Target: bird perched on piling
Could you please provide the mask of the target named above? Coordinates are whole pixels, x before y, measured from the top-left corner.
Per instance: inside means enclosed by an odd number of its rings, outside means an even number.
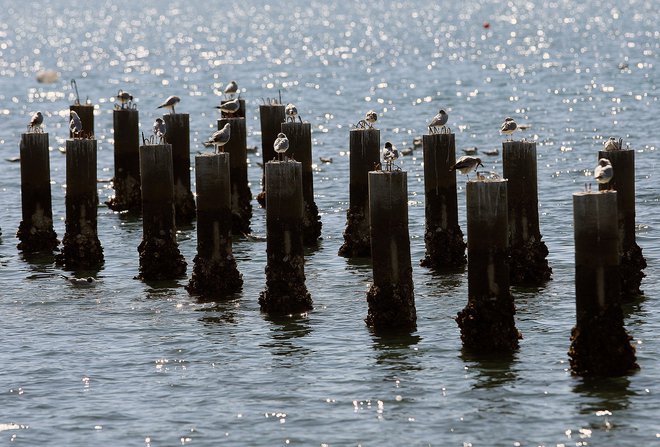
[[[229,123],[226,123],[223,128],[213,133],[209,139],[209,140],[203,143],[205,147],[214,146],[216,153],[224,152],[224,149],[220,150],[230,139],[230,131],[231,127]]]
[[[228,84],[224,90],[224,94],[232,99],[234,96],[238,91],[238,87],[237,82],[233,80],[228,83]]]
[[[392,171],[393,162],[399,157],[399,153],[397,149],[393,146],[391,142],[387,141],[384,146],[383,153],[383,159],[386,164],[386,171]]]
[[[378,119],[377,113],[373,110],[371,110],[366,113],[365,118],[366,124],[367,122],[367,127],[372,128],[373,128],[373,126],[377,121],[377,117]]]
[[[621,149],[621,140],[617,142],[617,140],[613,137],[609,137],[609,139],[604,142],[604,150],[607,151],[616,151]]]
[[[501,127],[500,132],[502,134],[507,135],[509,136],[513,134],[518,127],[516,123],[512,118],[508,117],[504,120],[504,121]]]
[[[70,113],[70,121],[69,125],[70,127],[70,131],[74,138],[79,137],[83,129],[82,123],[80,118],[76,112],[72,110]]]
[[[28,126],[28,131],[31,132],[42,132],[43,117],[42,112],[38,111],[32,115],[30,122]]]
[[[220,106],[216,106],[222,113],[231,117],[236,113],[237,113],[240,108],[240,103],[238,98],[224,102]]]
[[[173,96],[170,96],[160,105],[156,108],[165,108],[170,109],[170,113],[174,114],[175,112],[175,105],[179,103],[181,99],[177,96],[171,95]]]
[[[163,119],[161,118],[157,118],[153,124],[153,128],[154,138],[157,139],[160,144],[164,143],[166,132],[166,127]]]
[[[467,175],[469,181],[469,172],[476,170],[478,166],[484,167],[482,163],[480,158],[469,156],[461,156],[454,165],[450,167],[450,171],[458,170],[463,174]]]
[[[438,113],[434,116],[431,122],[428,127],[431,134],[438,133],[438,128],[440,128],[440,133],[444,132],[446,128],[446,124],[448,120],[448,115],[444,109],[440,109]]]
[[[294,104],[288,103],[285,109],[285,113],[287,122],[295,122],[297,117],[299,119],[302,124],[302,119],[300,118],[298,114],[297,108]]]
[[[121,109],[124,109],[126,105],[133,101],[133,96],[129,93],[124,91],[120,89],[117,94],[117,98],[120,102],[121,105]]]
[[[608,184],[612,179],[614,174],[612,165],[609,160],[605,158],[601,158],[598,162],[598,164],[594,171],[594,179],[600,184]]]
[[[277,137],[273,144],[274,150],[278,155],[278,161],[282,161],[283,154],[288,150],[289,146],[289,141],[287,137],[284,133],[278,133]]]

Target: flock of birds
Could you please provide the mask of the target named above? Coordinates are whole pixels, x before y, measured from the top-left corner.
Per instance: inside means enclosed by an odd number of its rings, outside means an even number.
[[[225,100],[217,107],[225,116],[232,117],[240,110],[240,96],[237,81],[231,81],[224,90]],[[477,170],[479,166],[484,167],[480,158],[468,154],[457,159],[455,164],[450,167],[450,171],[458,171],[467,176],[468,181],[470,172],[475,171],[478,180],[486,179]],[[214,147],[216,153],[224,151],[223,147],[227,144],[231,136],[231,127],[228,122],[223,128],[215,132],[203,143],[205,147]],[[594,171],[594,178],[598,184],[608,184],[614,176],[612,165],[608,159],[601,157]],[[449,117],[445,109],[440,109],[436,115],[432,118],[428,126],[429,134],[445,134],[452,132],[446,125]],[[394,168],[400,170],[394,163],[399,157],[400,153],[390,141],[386,141],[383,151],[383,160],[386,171],[390,171]],[[154,121],[152,143],[162,144],[166,137],[166,127],[163,118],[158,118]],[[285,133],[279,133],[274,143],[274,149],[280,162],[289,147],[289,141]],[[354,127],[358,129],[373,129],[379,115],[373,110],[369,110],[365,115],[364,119],[359,120]],[[83,129],[81,119],[75,111],[71,111],[69,127],[73,138],[81,138]],[[118,109],[135,108],[133,95],[120,89],[116,97],[120,104],[114,106]],[[28,126],[28,132],[43,132],[43,126],[44,118],[42,112],[38,111],[32,116]],[[506,117],[500,129],[500,133],[509,137],[509,142],[514,132],[520,128],[512,118]],[[286,122],[302,121],[294,104],[288,103],[285,108],[285,116]],[[169,109],[171,114],[175,114],[175,106],[181,101],[178,96],[172,95],[156,108]],[[623,141],[610,137],[604,144],[604,151],[612,151],[621,150]],[[331,159],[322,159],[323,162],[331,162]],[[376,168],[381,169],[380,163]]]

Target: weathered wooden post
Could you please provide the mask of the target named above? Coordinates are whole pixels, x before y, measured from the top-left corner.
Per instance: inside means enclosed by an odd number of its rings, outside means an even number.
[[[103,249],[97,235],[97,210],[98,202],[97,179],[97,141],[93,139],[68,139],[66,143],[66,186],[65,205],[66,209],[65,232],[62,251],[56,258],[56,262],[68,269],[94,269],[99,267],[104,263]]]
[[[266,164],[266,188],[268,192],[266,213],[267,243],[266,288],[260,295],[259,300],[262,311],[272,315],[283,315],[304,313],[312,309],[312,299],[305,285],[303,240],[302,235],[303,204],[302,181],[302,163],[291,160],[285,161],[271,161]]]
[[[542,240],[539,224],[537,181],[537,166],[536,143],[524,141],[505,141],[503,145],[503,175],[508,181],[508,196],[513,199],[508,201],[509,236],[510,250],[510,275],[512,284],[522,284],[539,285],[550,279],[552,271],[547,262],[548,248]]]
[[[79,117],[81,121],[82,127],[82,132],[77,136],[89,139],[94,137],[94,106],[90,104],[74,104],[69,107],[69,111],[75,111]],[[69,138],[73,138],[75,137],[70,129]]]
[[[620,275],[619,230],[617,212],[617,191],[593,193],[573,193],[573,200],[575,251],[576,325],[572,330],[569,354],[572,372],[579,375],[620,376],[638,368],[635,356],[635,349],[630,343],[631,338],[627,333],[623,325],[623,315],[620,304]]]
[[[368,174],[371,248],[373,268],[373,283],[367,293],[368,313],[366,324],[379,332],[410,332],[416,330],[416,311],[414,298],[408,220],[407,172],[403,171],[373,171]]]
[[[21,190],[22,218],[17,233],[17,237],[20,241],[17,248],[27,253],[56,250],[59,244],[53,225],[51,190],[50,182],[49,143],[49,133],[34,133],[30,132],[22,134],[20,146]]]
[[[115,211],[127,211],[139,213],[141,209],[141,196],[139,162],[139,112],[135,109],[124,108],[113,110],[114,148],[114,169],[113,186],[116,194],[106,202],[109,208]]]
[[[143,238],[138,248],[139,256],[139,279],[148,280],[158,280],[175,279],[185,274],[187,265],[179,250],[176,240],[173,169],[172,160],[172,148],[170,144],[160,145],[142,145],[139,149],[142,199]]]
[[[163,117],[165,122],[167,143],[171,144],[173,168],[174,190],[174,198],[176,217],[177,221],[184,222],[188,222],[194,219],[196,211],[194,198],[191,190],[190,167],[190,147],[189,124],[189,114],[180,114],[165,114]]]
[[[467,181],[467,205],[468,285],[468,304],[457,316],[456,320],[461,330],[461,338],[465,347],[471,350],[482,352],[511,352],[518,348],[518,340],[522,337],[516,328],[514,319],[515,311],[514,301],[510,291],[509,265],[507,260],[509,241],[507,211],[507,180],[489,180],[485,181]]]
[[[267,162],[276,158],[276,154],[274,150],[273,145],[281,128],[281,124],[285,121],[285,106],[278,103],[268,103],[259,106],[262,140],[262,160],[264,171]],[[257,201],[262,207],[266,205],[265,190],[266,192],[265,171],[262,177],[262,190],[257,197]]]
[[[312,147],[311,124],[307,122],[290,122],[281,124],[281,132],[285,134],[289,140],[289,149],[286,154],[286,156],[302,163],[302,176],[303,198],[304,209],[303,210],[303,243],[307,246],[316,245],[321,233],[322,224],[318,212],[318,208],[314,200],[312,160]]]
[[[237,269],[236,262],[232,253],[232,240],[231,236],[232,218],[230,183],[230,153],[206,153],[195,157],[195,163],[197,194],[197,254],[194,259],[193,273],[187,288],[188,292],[210,298],[220,298],[226,295],[240,291],[243,283],[241,275]]]
[[[646,268],[647,264],[641,249],[636,243],[635,228],[635,171],[634,150],[625,150],[599,151],[599,158],[605,158],[610,160],[614,174],[612,180],[607,184],[598,186],[600,190],[611,188],[617,192],[617,205],[620,248],[620,266],[621,292],[623,297],[628,298],[643,294],[640,289],[641,281],[645,275],[642,270]]]
[[[349,201],[349,207],[347,211],[347,221],[344,233],[344,242],[339,251],[339,256],[348,257],[369,257],[371,253],[371,244],[369,222],[369,190],[368,185],[369,173],[380,161],[380,130],[372,128],[358,128],[350,130],[349,136],[350,166]]]
[[[229,154],[231,190],[231,206],[232,232],[237,235],[250,234],[250,221],[252,217],[252,207],[251,203],[252,195],[249,185],[248,179],[247,158],[247,135],[245,118],[240,118],[225,118],[218,120],[218,130],[222,129],[227,122],[231,125],[230,130],[231,138],[223,147],[225,152]]]
[[[246,107],[245,100],[243,99],[239,99],[239,108],[237,112],[231,115],[221,111],[221,114],[222,118],[246,118]],[[227,102],[232,101],[230,100],[221,100],[221,105],[222,105]]]
[[[463,239],[463,234],[458,223],[458,212],[456,172],[450,169],[455,162],[455,135],[451,133],[423,135],[424,171],[425,199],[425,215],[426,219],[425,234],[426,255],[420,264],[425,267],[438,268],[456,268],[463,267],[466,262],[465,250],[466,244]]]

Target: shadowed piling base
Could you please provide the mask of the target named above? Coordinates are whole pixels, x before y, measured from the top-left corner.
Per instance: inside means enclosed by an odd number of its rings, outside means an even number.
[[[426,247],[426,257],[419,262],[421,266],[437,269],[448,268],[463,268],[466,263],[466,259],[465,250],[467,245],[464,241],[462,232],[459,226],[443,230],[440,226],[433,227],[427,224],[424,238]]]
[[[304,259],[302,255],[292,257],[286,261],[270,259],[274,256],[269,255],[268,263],[265,270],[266,274],[266,289],[260,293],[259,302],[262,311],[272,315],[281,315],[298,314],[306,312],[313,308],[312,299],[305,285],[304,264]]]
[[[343,234],[344,238],[344,242],[338,251],[338,255],[349,258],[354,257],[371,257],[371,241],[369,231],[369,221],[364,212],[365,206],[356,206],[347,209],[347,221],[346,228]]]
[[[366,324],[378,332],[396,333],[400,332],[405,333],[410,333],[416,329],[416,309],[414,303],[414,293],[413,289],[410,285],[412,282],[412,268],[409,273],[410,279],[407,284],[404,282],[397,284],[386,285],[381,287],[372,284],[367,294],[368,314],[365,320]]]
[[[172,147],[172,152],[174,191],[174,201],[176,217],[177,221],[182,223],[191,221],[195,218],[196,210],[194,197],[191,191],[190,168],[190,145],[189,114],[167,114],[163,116],[166,127],[166,137],[167,141]]]
[[[612,377],[621,376],[639,368],[636,362],[635,349],[631,344],[632,337],[628,335],[624,328],[622,310],[618,304],[613,306],[609,306],[598,314],[589,316],[585,315],[571,331],[571,346],[569,352],[571,369],[575,374],[583,376],[607,376]]]
[[[316,203],[312,201],[313,202],[304,202],[304,208],[302,224],[303,238],[303,244],[306,246],[315,246],[318,242],[321,232],[322,224]]]
[[[509,264],[511,271],[510,275],[512,284],[522,285],[526,284],[533,285],[541,284],[551,279],[552,269],[548,266],[547,257],[549,253],[546,245],[543,241],[529,240],[527,242],[511,247],[509,253]]]
[[[16,236],[20,241],[17,246],[18,250],[28,253],[34,253],[44,251],[56,251],[59,244],[56,233],[53,229],[52,224],[52,218],[50,225],[46,222],[42,225],[34,225],[35,217],[33,217],[31,225],[21,220]]]
[[[493,300],[490,296],[471,300],[465,308],[457,314],[456,320],[461,330],[461,339],[466,349],[485,353],[495,351],[510,352],[518,349],[519,345],[518,341],[522,336],[515,326],[514,316],[516,311],[512,296],[508,299],[501,297]]]
[[[185,288],[189,293],[199,295],[208,298],[221,297],[229,294],[238,292],[242,289],[243,283],[242,275],[238,271],[235,259],[232,255],[226,259],[207,259],[196,255],[194,259],[194,263],[192,275],[188,285]]]
[[[108,207],[114,211],[130,211],[138,214],[141,210],[141,191],[139,165],[139,114],[138,110],[121,109],[113,111],[114,145],[114,159],[115,169],[114,176],[112,181],[115,195],[105,202]]]
[[[261,191],[255,198],[259,205],[263,208],[267,207],[266,206],[266,191],[264,190],[265,191]]]
[[[137,279],[146,280],[166,280],[178,278],[185,275],[187,264],[184,258],[181,254],[178,248],[178,244],[168,239],[154,237],[145,239],[138,245],[139,259],[139,274]]]
[[[623,252],[620,259],[621,291],[623,297],[628,299],[636,296],[643,295],[644,292],[640,289],[641,283],[646,274],[642,270],[647,267],[647,263],[642,253],[642,249],[638,246],[636,242],[632,242],[628,249]]]

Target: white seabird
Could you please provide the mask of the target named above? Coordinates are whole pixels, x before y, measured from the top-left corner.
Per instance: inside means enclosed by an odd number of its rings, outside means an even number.
[[[230,139],[230,131],[231,127],[229,123],[226,123],[223,128],[213,133],[209,139],[209,140],[203,143],[206,146],[214,146],[216,153],[220,153],[219,148],[222,148]],[[224,152],[224,149],[221,151]]]
[[[283,154],[288,150],[289,146],[289,141],[287,137],[284,133],[279,133],[276,139],[273,144],[274,150],[278,155],[278,160],[282,161]]]
[[[156,108],[165,108],[169,109],[171,114],[175,113],[175,105],[179,103],[181,99],[177,96],[171,95],[173,96],[170,96],[160,105]]]

